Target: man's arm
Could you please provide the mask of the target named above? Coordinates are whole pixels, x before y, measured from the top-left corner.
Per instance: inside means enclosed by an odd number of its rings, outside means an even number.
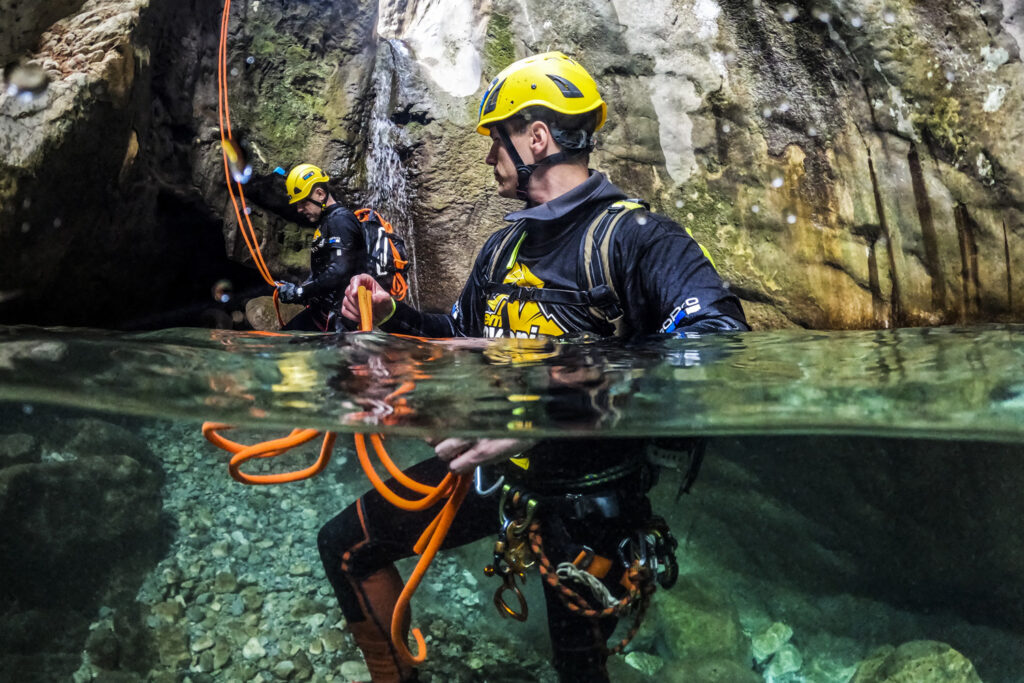
[[[501,240],[502,230],[491,236],[477,257],[473,269],[456,302],[449,313],[433,313],[423,312],[407,304],[396,301],[382,288],[359,275],[354,277],[346,290],[341,313],[352,320],[359,321],[357,292],[360,284],[371,290],[374,313],[374,325],[386,332],[437,338],[462,337],[482,337],[483,322],[484,290],[487,279],[487,270],[493,250]]]
[[[315,275],[301,285],[303,300],[340,292],[360,268],[363,251],[360,247],[362,238],[362,232],[354,215],[347,211],[336,211],[328,217],[321,229],[323,236],[327,243],[324,248],[328,250],[327,265]]]
[[[660,333],[712,333],[749,330],[740,302],[728,288],[699,244],[674,222],[651,214],[647,223],[633,230],[633,239],[628,239],[630,231],[624,231],[618,246],[621,251],[617,256],[624,288],[625,300],[632,327],[640,334]]]

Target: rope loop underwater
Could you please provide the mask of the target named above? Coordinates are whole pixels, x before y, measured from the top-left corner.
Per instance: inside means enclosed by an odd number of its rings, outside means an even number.
[[[401,631],[413,596],[435,555],[440,548],[473,481],[471,475],[458,475],[449,472],[438,485],[432,486],[416,481],[401,471],[386,451],[382,434],[370,434],[369,439],[375,454],[386,470],[397,483],[422,496],[417,499],[407,499],[397,494],[379,477],[372,464],[365,434],[355,433],[354,443],[361,467],[376,490],[387,500],[400,509],[410,511],[426,510],[446,499],[439,512],[417,540],[413,550],[420,558],[396,602],[392,619],[391,636],[397,654],[412,666],[424,662],[427,655],[426,641],[418,627],[411,630],[417,649],[416,655],[409,648]],[[248,446],[228,439],[219,432],[233,429],[233,425],[206,421],[202,426],[202,434],[210,443],[232,454],[228,467],[231,477],[244,484],[255,485],[281,484],[310,478],[323,470],[329,462],[337,436],[336,432],[323,432],[313,429],[294,429],[286,436]],[[324,439],[317,459],[311,466],[295,471],[266,474],[247,474],[240,469],[248,460],[278,457],[323,435]],[[361,286],[359,293],[361,331],[372,330],[372,313],[369,292]],[[415,384],[409,380],[387,396],[386,401],[404,400],[400,396],[414,389]]]

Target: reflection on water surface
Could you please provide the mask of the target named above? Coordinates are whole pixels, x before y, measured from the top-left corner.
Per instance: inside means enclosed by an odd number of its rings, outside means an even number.
[[[702,434],[843,433],[1016,441],[1024,435],[1024,327],[913,329],[864,332],[793,332],[751,333],[692,339],[653,338],[631,345],[589,341],[515,340],[420,340],[373,333],[339,336],[288,336],[184,329],[138,334],[19,327],[0,330],[0,400],[76,405],[122,413],[284,427],[298,426],[341,431],[369,430],[411,434],[507,435],[510,431],[544,436],[588,432],[610,436]],[[403,410],[396,412],[385,398],[402,387]]]

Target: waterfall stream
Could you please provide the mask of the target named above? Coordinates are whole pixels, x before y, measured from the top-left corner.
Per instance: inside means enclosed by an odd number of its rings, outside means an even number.
[[[411,208],[414,190],[408,181],[408,172],[398,151],[400,147],[408,147],[409,139],[404,129],[392,121],[391,116],[395,101],[400,100],[404,81],[401,70],[402,65],[410,62],[409,52],[400,40],[390,39],[379,43],[373,78],[374,101],[369,124],[369,147],[366,159],[366,176],[368,188],[368,203],[388,219],[407,244],[413,267],[408,276],[410,288],[409,303],[417,304],[418,290],[415,241]]]

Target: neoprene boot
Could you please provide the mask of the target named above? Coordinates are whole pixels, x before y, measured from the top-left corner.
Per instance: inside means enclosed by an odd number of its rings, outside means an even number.
[[[408,683],[418,680],[417,671],[399,657],[391,641],[390,626],[395,604],[404,586],[397,569],[392,565],[356,582],[356,589],[366,620],[355,622],[349,621],[347,627],[362,652],[373,683]],[[402,630],[404,634],[408,632],[408,619]]]

